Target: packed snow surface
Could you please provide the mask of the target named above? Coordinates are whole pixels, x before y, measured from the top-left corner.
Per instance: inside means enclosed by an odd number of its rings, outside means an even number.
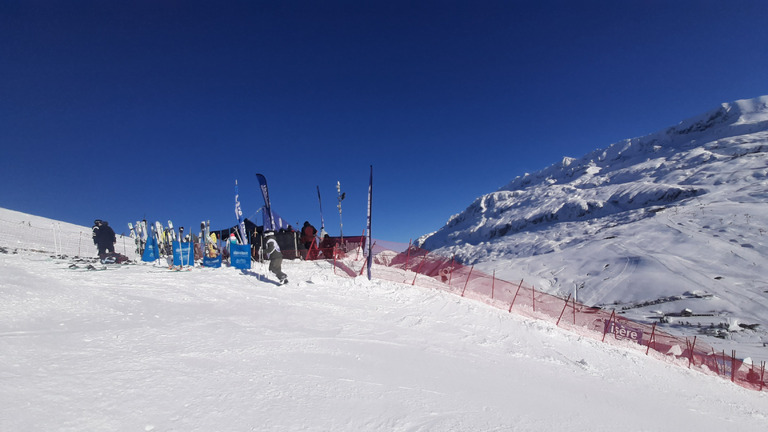
[[[404,284],[338,276],[328,262],[283,261],[291,283],[280,287],[259,263],[246,273],[230,268],[173,271],[156,264],[115,265],[95,271],[69,267],[74,260],[0,244],[0,430],[9,431],[539,431],[764,430],[768,424],[768,393],[744,389],[723,379],[687,369],[684,362],[659,359],[629,347],[609,345],[562,330],[549,323],[528,319],[442,291]],[[66,245],[88,228],[66,225],[58,235]],[[2,220],[20,214],[2,211]]]

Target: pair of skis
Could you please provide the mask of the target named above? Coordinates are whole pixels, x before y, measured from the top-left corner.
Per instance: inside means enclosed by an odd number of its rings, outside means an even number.
[[[161,250],[167,256],[172,256],[173,253],[172,248],[172,242],[177,241],[182,242],[184,237],[184,227],[179,227],[179,232],[177,233],[171,220],[168,220],[167,227],[163,227],[160,222],[155,222],[156,233],[159,233],[159,246],[162,245]]]
[[[141,221],[137,221],[135,225],[129,222],[128,225],[130,232],[131,238],[133,238],[136,246],[136,251],[139,256],[143,254],[145,249],[148,237],[147,220],[143,220]]]
[[[209,258],[217,258],[219,255],[218,239],[216,234],[210,232],[210,220],[201,222],[201,243],[203,255]]]
[[[141,256],[146,246],[147,239],[151,236],[156,242],[161,256],[172,256],[172,242],[183,238],[183,227],[180,227],[178,237],[171,220],[168,220],[168,226],[164,227],[161,222],[157,221],[152,225],[147,226],[147,221],[144,220],[134,225],[130,223],[128,225],[131,231],[131,236],[135,239],[137,246],[137,251]]]
[[[168,254],[173,257],[173,243],[178,241],[179,250],[180,265],[172,265],[168,268],[178,271],[183,270],[187,267],[192,267],[194,264],[194,250],[190,244],[190,250],[187,254],[181,244],[185,242],[184,227],[178,227],[178,235],[174,227],[172,221],[168,219],[168,223],[167,234],[170,253]],[[188,242],[192,240],[189,235],[186,236]]]

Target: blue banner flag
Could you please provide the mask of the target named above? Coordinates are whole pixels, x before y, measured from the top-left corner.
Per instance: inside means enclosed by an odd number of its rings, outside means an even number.
[[[146,244],[145,249],[142,255],[142,261],[148,262],[152,262],[158,260],[160,255],[158,246],[157,241],[154,237],[148,239]]]
[[[259,182],[265,203],[266,210],[265,214],[266,214],[269,220],[264,222],[264,229],[274,231],[276,230],[274,219],[272,213],[268,190],[267,183],[265,176],[261,174],[256,174],[257,178]]]
[[[185,242],[181,243],[178,241],[172,241],[173,261],[173,266],[194,266],[194,250],[191,242]]]
[[[232,266],[239,269],[251,269],[251,264],[250,245],[242,245],[230,244],[230,261]]]
[[[219,255],[213,258],[206,256],[203,257],[203,266],[205,267],[216,268],[220,268],[222,263],[222,257],[223,256]]]
[[[270,224],[270,220],[274,227],[274,231],[278,231],[283,229],[287,229],[290,225],[288,221],[283,219],[280,215],[273,211],[271,213],[271,218],[267,215],[266,211],[266,207],[262,207],[260,210],[262,213],[262,218],[264,225],[265,229],[269,229]]]

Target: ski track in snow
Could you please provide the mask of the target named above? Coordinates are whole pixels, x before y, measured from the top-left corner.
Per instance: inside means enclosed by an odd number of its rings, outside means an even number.
[[[0,255],[0,302],[0,429],[40,431],[121,430],[185,431],[366,430],[413,431],[656,430],[661,428],[716,430],[737,425],[740,431],[764,430],[768,416],[766,395],[627,349],[580,337],[544,322],[530,320],[448,293],[410,285],[336,277],[327,262],[283,262],[292,282],[282,288],[260,278],[260,265],[246,275],[229,268],[175,272],[150,265],[125,265],[109,271],[79,272],[66,269],[66,263],[37,254]]]

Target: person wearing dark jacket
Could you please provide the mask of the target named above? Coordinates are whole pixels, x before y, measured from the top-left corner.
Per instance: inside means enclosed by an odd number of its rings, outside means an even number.
[[[103,256],[106,252],[115,253],[114,245],[116,242],[116,235],[112,228],[109,226],[107,221],[101,221],[97,220],[93,230],[94,242],[98,249],[99,256]]]
[[[311,245],[315,242],[315,238],[317,231],[314,226],[313,226],[307,221],[305,221],[301,232],[301,240],[304,245],[306,249],[310,249]]]
[[[277,276],[281,285],[288,283],[287,276],[286,274],[282,272],[281,267],[283,256],[275,238],[273,231],[266,231],[265,236],[266,240],[265,245],[266,258],[270,260],[269,270]]]
[[[94,244],[94,245],[98,246],[98,241],[97,241],[99,229],[101,225],[102,221],[100,219],[96,219],[92,228],[92,240]]]
[[[334,255],[335,241],[326,233],[323,239],[319,246],[325,259],[332,259]]]
[[[307,221],[305,221],[301,231],[301,239],[302,243],[307,250],[309,255],[305,258],[311,260],[316,259],[317,255],[317,250],[315,241],[315,237],[318,231]]]

